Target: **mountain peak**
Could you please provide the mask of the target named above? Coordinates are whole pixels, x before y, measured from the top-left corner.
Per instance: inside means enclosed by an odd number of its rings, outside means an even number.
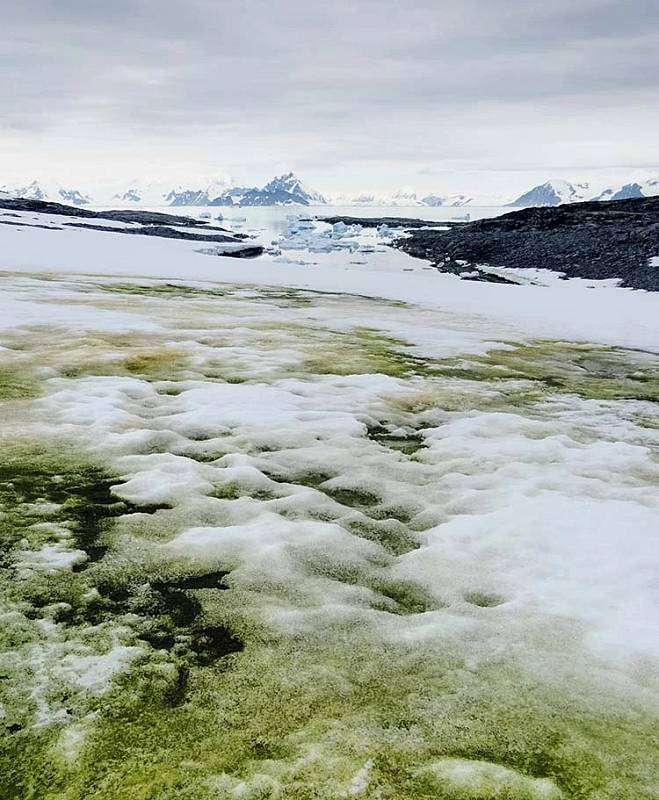
[[[324,204],[326,201],[322,195],[304,184],[296,174],[289,172],[274,177],[262,187],[240,187],[234,186],[227,188],[215,197],[208,197],[206,203],[197,202],[193,204],[206,204],[216,206],[261,206],[284,205],[301,205]]]
[[[276,176],[263,187],[262,191],[273,194],[284,192],[291,195],[291,202],[306,205],[313,203],[323,204],[327,201],[320,193],[304,184],[302,181],[293,171]]]
[[[556,206],[566,202],[576,202],[587,199],[589,184],[573,184],[563,179],[552,179],[534,187],[517,198],[509,205],[517,207],[542,206]]]

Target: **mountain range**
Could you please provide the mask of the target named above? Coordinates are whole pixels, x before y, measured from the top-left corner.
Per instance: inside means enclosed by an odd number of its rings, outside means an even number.
[[[231,186],[227,187],[220,193],[216,195],[207,190],[200,193],[193,203],[189,202],[189,196],[187,192],[179,193],[173,192],[166,198],[171,200],[170,204],[175,206],[182,205],[232,206],[254,206],[307,205],[327,204],[326,200],[319,192],[307,187],[294,173],[290,172],[274,178],[262,187],[251,187]]]
[[[390,194],[361,193],[326,196],[307,186],[294,173],[290,172],[276,177],[261,186],[239,186],[228,176],[219,176],[211,180],[192,182],[175,186],[161,182],[136,182],[117,188],[88,191],[74,185],[56,185],[35,180],[22,186],[0,186],[0,196],[52,201],[78,206],[88,205],[105,206],[208,206],[231,207],[301,205],[431,207],[457,207],[469,205],[508,205],[514,207],[552,206],[588,200],[617,200],[659,195],[659,178],[597,188],[587,183],[573,183],[563,180],[551,180],[533,187],[512,201],[501,197],[474,197],[462,194],[443,195],[439,194],[418,195],[411,189],[401,189]]]
[[[75,188],[46,185],[35,180],[30,183],[21,187],[11,187],[6,185],[0,186],[0,196],[11,197],[20,197],[25,199],[56,202],[60,202],[66,204],[79,206],[93,203],[91,196],[86,194]]]
[[[325,196],[304,184],[294,173],[290,172],[274,178],[261,187],[238,186],[229,178],[224,176],[208,181],[176,186],[155,182],[134,182],[118,189],[87,191],[75,188],[49,185],[36,180],[22,186],[0,186],[0,196],[61,202],[73,205],[170,206],[209,206],[232,207],[303,205],[425,207],[457,207],[473,203],[473,198],[463,194],[445,195],[431,194],[420,197],[411,189],[400,189],[390,194],[377,194],[369,192]],[[500,197],[489,201],[490,205],[502,205],[504,201]]]
[[[659,195],[659,179],[648,179],[641,183],[637,182],[632,182],[621,185],[596,188],[587,183],[572,184],[564,180],[551,180],[534,187],[517,198],[507,205],[515,207],[529,207],[556,206],[567,203],[590,201],[619,200],[649,197]]]
[[[222,176],[209,181],[176,186],[155,182],[145,183],[136,181],[119,189],[97,190],[91,193],[73,187],[51,185],[35,180],[28,184],[20,186],[0,186],[0,196],[24,198],[34,200],[60,202],[76,206],[96,205],[203,206],[258,206],[327,204],[326,199],[318,192],[308,187],[293,173],[289,172],[274,178],[261,187],[236,186],[230,178]]]

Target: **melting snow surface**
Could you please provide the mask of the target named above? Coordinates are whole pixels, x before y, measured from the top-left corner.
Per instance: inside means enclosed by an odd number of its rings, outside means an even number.
[[[0,230],[6,268],[0,311],[7,360],[23,357],[14,337],[30,343],[30,363],[17,361],[41,383],[41,396],[8,410],[2,433],[66,438],[98,454],[123,477],[114,494],[130,504],[165,507],[175,521],[138,545],[155,559],[222,565],[250,603],[243,610],[276,635],[361,625],[384,641],[456,646],[464,653],[465,671],[506,653],[532,673],[597,680],[606,673],[609,689],[657,702],[648,664],[657,665],[659,478],[657,405],[639,395],[657,361],[647,353],[627,353],[636,366],[639,397],[588,396],[544,379],[451,378],[429,369],[441,359],[468,359],[544,336],[659,351],[659,314],[655,295],[579,284],[513,287],[468,283],[422,270],[403,275],[407,256],[389,270],[378,270],[377,241],[370,250],[362,232],[337,226],[319,231],[296,218],[280,239],[279,249],[328,259],[324,264],[277,263],[276,257],[249,263],[203,257],[188,243],[107,237],[88,231]],[[48,688],[54,679],[96,697],[145,649],[120,623],[94,627],[104,645],[68,641],[53,609],[39,623],[40,642],[9,658],[14,670],[28,657],[39,723],[65,722],[67,710],[54,707]],[[445,758],[422,769],[455,790],[511,792],[550,800],[560,795],[554,783],[483,761]],[[20,545],[13,565],[20,580],[36,572],[62,573],[84,564],[86,556],[61,529],[41,530],[38,546]],[[414,585],[429,602],[401,615],[397,599],[377,592],[384,580]],[[348,797],[368,790],[374,763],[366,759],[345,785]],[[344,255],[361,251],[366,267],[346,264]],[[370,526],[386,532],[389,540],[361,534]],[[414,454],[391,444],[415,445]]]

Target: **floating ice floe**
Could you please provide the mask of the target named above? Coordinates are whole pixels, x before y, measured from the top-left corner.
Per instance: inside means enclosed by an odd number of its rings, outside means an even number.
[[[287,220],[287,227],[277,241],[277,245],[284,250],[306,250],[310,252],[329,252],[337,250],[345,250],[353,252],[359,249],[361,245],[357,238],[362,232],[361,225],[347,225],[341,221],[331,225],[310,219],[306,217],[302,218],[296,215],[288,215]]]
[[[378,235],[382,239],[390,239],[400,231],[393,229],[386,224],[381,224],[383,225],[378,226],[376,230]]]

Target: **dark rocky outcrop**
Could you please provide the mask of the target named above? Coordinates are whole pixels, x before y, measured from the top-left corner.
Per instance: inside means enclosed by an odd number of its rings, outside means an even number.
[[[106,226],[87,223],[63,223],[67,226],[115,233],[149,236],[162,238],[179,239],[203,242],[211,242],[234,243],[247,237],[243,234],[214,234],[210,232],[218,229],[208,229],[197,233],[189,231],[182,231],[166,226],[153,224],[135,228],[110,228]]]
[[[576,277],[599,280],[620,279],[623,286],[659,292],[659,267],[650,265],[650,258],[659,256],[659,197],[604,202],[599,201],[561,205],[553,208],[528,208],[497,217],[457,225],[448,230],[419,229],[424,223],[414,226],[404,223],[410,236],[395,240],[395,246],[415,257],[426,259],[442,271],[457,273],[476,272],[475,279],[488,279],[487,273],[474,269],[479,266],[547,269],[563,273],[570,278]]]
[[[180,227],[207,227],[209,222],[184,216],[141,210],[110,210],[96,211],[52,202],[22,198],[0,198],[0,208],[16,211],[41,213],[59,216],[74,216],[80,218],[118,221],[128,223],[132,222],[147,225],[155,224],[176,225]],[[215,230],[224,230],[219,228]]]
[[[245,258],[254,257],[263,254],[263,247],[255,244],[243,245],[244,240],[250,237],[241,233],[233,233],[221,227],[209,225],[208,221],[164,213],[139,210],[121,210],[95,211],[49,202],[22,198],[20,199],[0,199],[0,207],[11,211],[32,212],[88,220],[89,222],[76,221],[62,222],[62,226],[74,227],[112,233],[194,241],[209,243],[239,244],[244,246],[222,252],[223,255]],[[0,224],[7,224],[52,229],[58,229],[58,225],[41,225],[39,221],[15,220],[12,213],[11,221],[0,220]],[[102,223],[109,222],[132,223],[134,227],[112,227]]]
[[[421,228],[432,226],[450,227],[464,224],[463,222],[451,221],[424,220],[412,218],[390,217],[356,217],[350,216],[338,215],[334,216],[318,217],[319,221],[325,222],[331,224],[342,222],[347,225],[357,224],[365,228],[376,228],[384,225],[391,228],[402,228],[406,229]]]

